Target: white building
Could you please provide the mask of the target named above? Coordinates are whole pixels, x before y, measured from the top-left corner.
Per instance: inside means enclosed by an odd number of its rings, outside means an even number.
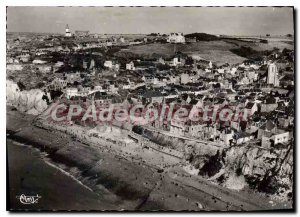
[[[126,38],[122,37],[119,39],[121,43],[125,43],[125,39]]]
[[[184,65],[184,61],[185,62],[183,58],[178,57],[174,57],[170,65],[174,66],[183,65]]]
[[[67,87],[67,81],[57,78],[55,78],[48,86],[48,90],[61,90]]]
[[[113,64],[113,62],[109,60],[108,60],[104,62],[104,66],[108,68],[112,68]]]
[[[176,121],[172,119],[171,121],[170,128],[170,133],[175,135],[184,136],[185,129],[184,122]]]
[[[108,60],[104,62],[104,66],[110,69],[114,69],[118,71],[120,69],[120,65],[117,63],[112,62],[114,61]]]
[[[126,64],[126,70],[135,70],[135,67],[133,62],[131,61],[130,63]]]
[[[66,26],[65,33],[65,37],[71,37],[72,35],[69,28],[68,23]]]
[[[263,135],[262,138],[262,147],[266,148],[270,148],[275,146],[275,147],[280,144],[287,145],[289,141],[291,138],[289,132],[285,132],[284,131],[280,132],[277,132],[272,135]]]
[[[28,54],[21,54],[20,56],[20,60],[23,62],[28,62],[30,58],[30,55]]]
[[[274,145],[276,145],[280,143],[287,143],[289,141],[290,137],[289,132],[278,132],[278,133],[273,135]]]
[[[170,33],[170,35],[168,37],[167,42],[172,43],[185,43],[185,38],[183,34],[184,33]]]
[[[69,99],[74,96],[77,96],[78,94],[78,89],[76,88],[67,88],[66,91],[66,97]]]

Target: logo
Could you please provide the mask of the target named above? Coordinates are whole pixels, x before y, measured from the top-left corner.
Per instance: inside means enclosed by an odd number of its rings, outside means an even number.
[[[39,199],[42,197],[37,194],[36,196],[27,196],[23,194],[22,195],[15,197],[18,199],[19,199],[22,204],[33,204],[38,203],[38,199]]]

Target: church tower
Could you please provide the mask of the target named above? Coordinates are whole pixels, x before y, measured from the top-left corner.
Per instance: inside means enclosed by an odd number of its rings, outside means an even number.
[[[279,86],[278,71],[278,70],[277,66],[273,63],[272,63],[268,65],[268,71],[267,80],[267,84],[273,84],[275,86]]]

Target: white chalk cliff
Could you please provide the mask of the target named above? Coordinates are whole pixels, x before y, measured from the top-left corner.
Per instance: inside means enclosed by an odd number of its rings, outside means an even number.
[[[42,98],[45,94],[42,90],[38,89],[27,90],[21,91],[17,84],[11,80],[7,80],[6,83],[6,103],[9,105],[16,107],[19,111],[24,112],[28,114],[37,115],[43,112],[48,106],[46,100]],[[50,98],[50,94],[48,92],[47,96],[49,100]]]

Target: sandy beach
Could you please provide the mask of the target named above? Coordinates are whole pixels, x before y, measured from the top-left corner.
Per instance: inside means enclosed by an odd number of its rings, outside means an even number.
[[[113,142],[110,144],[106,141],[104,145],[98,146],[90,145],[79,141],[67,133],[52,130],[46,130],[33,125],[34,116],[24,115],[7,107],[7,137],[11,140],[27,145],[35,147],[48,154],[46,160],[74,177],[84,185],[91,189],[95,195],[99,195],[96,203],[103,204],[98,207],[97,205],[93,206],[97,210],[148,210],[152,211],[157,210],[176,210],[180,211],[187,210],[199,211],[216,210],[229,210],[233,211],[240,210],[262,210],[289,209],[291,204],[270,202],[270,199],[261,194],[247,191],[236,191],[227,189],[216,185],[198,176],[192,175],[183,170],[180,164],[180,160],[176,161],[169,165],[163,163],[163,167],[155,167],[149,163],[155,161],[155,159],[139,159],[129,153],[125,154],[121,154],[120,149],[116,149]],[[142,153],[135,151],[141,149],[137,146],[134,153]],[[75,204],[73,208],[70,204],[71,209],[77,210]],[[161,153],[156,153],[156,157],[162,155]],[[169,162],[167,157],[163,162]],[[7,146],[11,145],[8,141]],[[60,210],[59,206],[55,209]],[[15,165],[9,165],[11,168]],[[109,206],[105,206],[108,202]]]

